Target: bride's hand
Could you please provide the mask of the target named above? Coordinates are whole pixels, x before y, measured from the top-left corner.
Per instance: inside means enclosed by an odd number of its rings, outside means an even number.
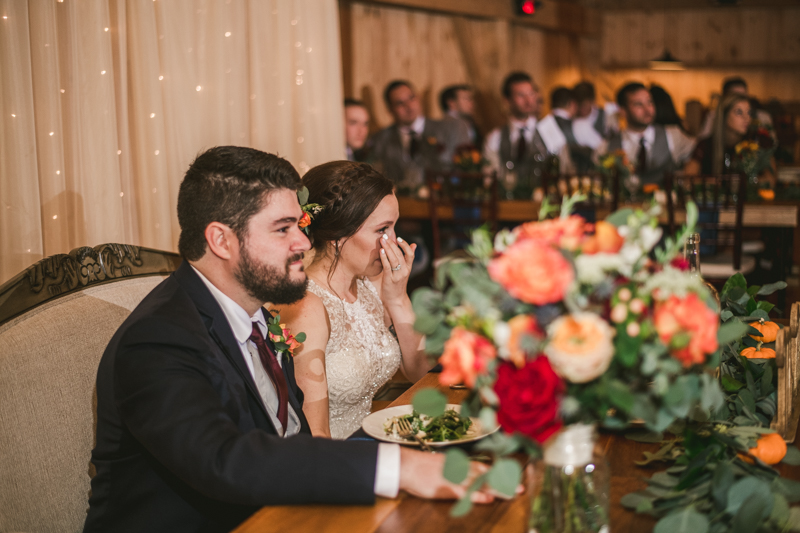
[[[383,268],[383,273],[381,285],[382,299],[385,305],[402,301],[407,298],[406,288],[414,258],[414,254],[417,246],[416,244],[409,244],[401,238],[397,236],[397,243],[393,242],[385,233],[380,240],[380,257]]]

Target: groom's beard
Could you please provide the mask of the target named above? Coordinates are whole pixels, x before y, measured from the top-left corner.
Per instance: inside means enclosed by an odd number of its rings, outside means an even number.
[[[305,276],[301,281],[291,280],[290,264],[303,258],[302,253],[291,256],[287,261],[283,271],[277,267],[259,262],[248,254],[247,248],[242,246],[239,265],[234,274],[236,279],[245,289],[249,295],[261,302],[269,302],[275,304],[291,304],[302,299],[306,292],[308,280]]]

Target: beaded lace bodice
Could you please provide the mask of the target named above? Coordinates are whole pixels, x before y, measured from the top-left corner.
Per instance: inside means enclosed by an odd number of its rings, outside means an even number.
[[[328,385],[330,426],[333,439],[344,439],[360,428],[362,421],[370,412],[372,399],[377,391],[397,372],[401,362],[401,351],[397,340],[389,330],[384,321],[384,308],[374,285],[367,280],[358,279],[357,284],[358,299],[352,303],[345,302],[310,279],[308,289],[322,299],[330,320],[330,337],[326,347],[325,359]]]

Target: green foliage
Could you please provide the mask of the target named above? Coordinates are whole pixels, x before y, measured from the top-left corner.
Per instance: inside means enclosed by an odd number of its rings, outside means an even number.
[[[452,447],[446,453],[443,475],[447,480],[455,484],[460,484],[465,480],[468,474],[470,466],[470,461],[468,456],[462,449]]]
[[[678,437],[665,439],[657,452],[645,452],[640,465],[664,464],[672,466],[651,476],[646,490],[626,495],[622,505],[660,518],[655,532],[700,531],[741,533],[800,530],[800,513],[789,508],[789,502],[800,501],[800,483],[781,478],[777,471],[757,459],[753,465],[743,461],[740,455],[755,446],[759,435],[771,432],[769,425],[776,411],[776,372],[774,360],[746,359],[738,354],[744,347],[758,345],[749,335],[759,333],[746,323],[767,317],[773,306],[756,298],[786,287],[783,282],[750,288],[740,273],[727,280],[720,295],[722,324],[718,332],[721,388],[701,394],[703,409],[711,415],[708,420],[689,422]],[[682,413],[684,398],[696,385],[688,380],[698,376],[682,376],[666,389],[663,402],[674,412]],[[783,462],[787,464],[800,464],[800,451],[791,445]],[[659,435],[650,433],[628,437],[647,442],[653,442]],[[713,379],[709,374],[699,376],[699,386]]]
[[[412,404],[415,411],[433,417],[443,415],[447,404],[447,399],[442,393],[435,389],[431,388],[426,388],[418,391],[414,396],[412,400]]]

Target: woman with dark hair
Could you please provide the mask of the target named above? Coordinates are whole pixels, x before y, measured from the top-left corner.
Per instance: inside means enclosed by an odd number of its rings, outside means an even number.
[[[655,107],[656,112],[654,122],[666,126],[671,125],[678,126],[683,133],[686,133],[682,120],[676,110],[672,99],[668,92],[660,86],[655,84],[651,84],[649,91]]]
[[[344,161],[336,161],[314,167],[302,179],[309,192],[308,202],[323,206],[308,227],[314,255],[307,263],[308,291],[304,300],[278,310],[292,330],[307,332],[307,338],[294,357],[297,383],[304,393],[304,412],[314,435],[344,439],[357,430],[370,411],[373,396],[400,368],[409,380],[416,381],[430,369],[424,353],[424,338],[413,330],[414,314],[406,289],[416,246],[396,236],[394,228],[400,213],[392,182],[367,164]]]

